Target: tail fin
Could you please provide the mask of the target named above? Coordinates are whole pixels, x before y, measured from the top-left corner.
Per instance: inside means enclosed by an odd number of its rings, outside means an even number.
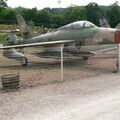
[[[31,31],[26,23],[23,18],[20,14],[18,14],[16,15],[17,19],[17,20],[19,27],[21,33],[23,38],[26,39],[33,37],[32,33],[31,32]]]
[[[99,18],[99,22],[101,27],[105,27],[110,28],[110,26],[106,19],[105,19],[103,16]]]
[[[115,28],[117,29],[120,29],[120,24],[119,22]]]

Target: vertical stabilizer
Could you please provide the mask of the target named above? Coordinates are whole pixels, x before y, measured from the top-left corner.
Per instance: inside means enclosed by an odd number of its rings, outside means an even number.
[[[103,27],[110,28],[110,26],[107,21],[104,17],[100,17],[99,19],[100,27]]]
[[[31,38],[33,36],[31,32],[31,31],[26,23],[23,18],[20,14],[17,14],[17,16],[16,14],[17,20],[19,27],[21,33],[23,38],[26,39]]]

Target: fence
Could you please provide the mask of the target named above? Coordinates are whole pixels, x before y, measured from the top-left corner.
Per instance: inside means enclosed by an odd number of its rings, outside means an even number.
[[[8,59],[2,56],[2,52],[0,52],[0,76],[10,74],[19,74],[20,76],[20,87],[23,88],[38,86],[43,85],[51,84],[59,82],[61,82],[61,59],[60,55],[61,55],[57,48],[53,49],[53,47],[51,48],[46,48],[46,50],[44,51],[38,47],[36,48],[28,48],[24,50],[24,53],[25,55],[28,59],[28,66],[21,66],[21,63],[20,65],[19,61]],[[93,56],[90,53],[89,55],[90,57],[89,58],[85,60],[86,55],[88,55],[87,52],[84,52],[84,53],[80,51],[80,48],[77,48],[77,51],[75,47],[67,48],[65,46],[63,54],[64,62],[64,68],[63,72],[64,76],[64,81],[75,80],[83,79],[84,78],[94,76],[98,76],[102,74],[107,74],[115,71],[116,69],[116,51],[112,51]],[[56,51],[55,53],[55,49],[58,51]]]

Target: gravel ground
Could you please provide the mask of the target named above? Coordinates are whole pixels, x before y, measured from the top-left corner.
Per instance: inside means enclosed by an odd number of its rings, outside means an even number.
[[[113,74],[100,75],[99,77],[94,77],[68,81],[53,84],[49,85],[45,85],[31,88],[24,89],[14,92],[6,93],[2,93],[0,96],[0,120],[119,120],[120,116],[120,74],[115,74],[111,73]]]
[[[80,59],[69,61],[64,61],[64,82],[60,82],[60,62],[52,59],[44,59],[37,57],[28,54],[29,61],[29,65],[25,68],[21,67],[19,63],[15,61],[11,60],[7,60],[1,56],[0,63],[0,76],[4,74],[15,73],[19,73],[21,77],[21,86],[20,90],[12,92],[4,93],[0,92],[0,120],[119,120],[120,116],[120,101],[119,103],[120,95],[120,74],[112,72],[116,70],[115,64],[116,62],[115,53],[110,53],[99,55],[89,59],[87,62],[79,60]]]
[[[0,54],[0,76],[10,74],[20,74],[20,78],[21,80],[20,85],[22,88],[26,88],[36,86],[44,85],[53,83],[60,82],[60,60],[52,59],[41,58],[30,54],[25,55],[28,57],[29,61],[29,65],[25,67],[21,67],[19,62],[15,60],[13,60],[7,59],[2,56],[2,54]],[[115,56],[116,58],[115,52],[109,52],[111,53],[106,53],[89,58],[87,61],[84,61],[79,58],[75,59],[64,60],[64,80],[73,80],[81,78],[87,78],[95,76],[103,75],[104,74],[111,73],[116,70],[116,64],[115,66],[116,60]],[[0,88],[1,86],[1,81],[0,83]]]

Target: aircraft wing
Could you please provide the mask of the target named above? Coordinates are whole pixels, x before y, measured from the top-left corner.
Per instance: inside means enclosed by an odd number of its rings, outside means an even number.
[[[31,47],[40,46],[53,46],[67,43],[76,42],[73,40],[62,40],[58,41],[54,41],[46,42],[34,43],[26,44],[14,45],[6,46],[2,46],[1,45],[0,50],[6,49],[19,48]]]
[[[117,49],[117,45],[115,44],[107,44],[103,45],[95,45],[81,46],[80,50],[81,48],[81,51],[89,51],[90,52],[91,51],[97,53],[108,52],[109,51],[116,50]]]
[[[96,55],[98,53],[103,53],[115,50],[117,50],[117,46],[115,47],[109,48],[98,50],[95,51]]]
[[[99,53],[103,53],[115,50],[117,50],[118,46],[117,48],[117,45],[113,45],[115,44],[111,45],[102,45],[101,48],[97,49],[94,51],[96,54]]]

